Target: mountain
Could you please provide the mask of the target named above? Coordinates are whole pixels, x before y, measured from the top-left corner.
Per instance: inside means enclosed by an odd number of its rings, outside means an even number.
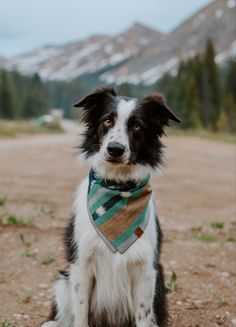
[[[136,23],[128,30],[114,37],[104,36],[93,36],[85,40],[61,46],[48,46],[15,58],[8,62],[8,68],[17,70],[24,74],[31,74],[37,71],[43,79],[50,80],[71,80],[79,76],[91,74],[113,68],[142,52],[145,48],[151,46],[153,42],[158,41],[162,36],[160,33],[140,24]]]
[[[164,34],[137,23],[125,32],[113,37],[103,35],[93,36],[85,40],[64,45],[58,46],[51,45],[17,57],[4,64],[7,69],[15,69],[24,74],[31,74],[37,71],[44,80],[64,80],[69,81],[81,76],[94,76],[105,83],[118,83],[129,82],[135,84],[143,83],[147,85],[154,83],[166,72],[175,74],[179,61],[193,56],[203,50],[207,37],[212,39],[216,49],[216,60],[219,64],[223,64],[232,57],[236,55],[236,0],[214,0],[185,21],[168,34]]]
[[[236,13],[235,0],[215,0],[181,24],[171,32],[165,36],[162,40],[151,47],[146,48],[141,55],[137,55],[128,62],[116,69],[104,73],[100,78],[107,83],[115,82],[119,84],[123,82],[151,84],[157,80],[166,72],[171,72],[175,74],[179,61],[193,56],[202,51],[203,51],[207,37],[213,40],[217,52],[216,61],[221,65],[231,57],[236,55]]]

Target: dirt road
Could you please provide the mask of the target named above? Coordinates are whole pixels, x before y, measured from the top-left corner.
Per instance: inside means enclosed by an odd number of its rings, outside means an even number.
[[[171,317],[171,326],[180,327],[193,327],[236,326],[235,286],[236,272],[235,234],[236,230],[235,217],[235,149],[233,145],[200,139],[179,137],[175,138],[170,137],[164,141],[168,147],[168,156],[167,163],[162,175],[152,180],[157,193],[158,212],[165,237],[162,258],[165,268],[167,282],[175,272],[178,281],[170,283],[169,287],[172,291],[167,295]],[[48,313],[50,302],[50,289],[53,281],[56,277],[56,270],[64,268],[63,249],[61,240],[63,229],[70,214],[73,200],[73,190],[86,173],[86,169],[75,164],[75,137],[71,135],[52,136],[38,136],[8,140],[0,140],[0,214],[2,221],[0,228],[0,315],[19,327],[38,326]]]

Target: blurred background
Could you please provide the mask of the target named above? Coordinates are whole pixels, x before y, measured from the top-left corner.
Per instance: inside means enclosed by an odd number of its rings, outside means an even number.
[[[70,214],[74,190],[87,171],[86,167],[76,167],[75,163],[79,110],[73,109],[72,105],[97,87],[108,85],[114,87],[118,94],[134,97],[143,96],[158,90],[164,94],[170,107],[182,120],[182,124],[169,129],[167,133],[169,137],[163,141],[167,145],[168,157],[164,173],[153,181],[157,191],[158,209],[165,236],[163,251],[163,258],[166,274],[166,284],[171,316],[170,326],[187,327],[236,326],[235,297],[236,282],[235,222],[236,110],[236,0],[169,0],[127,1],[89,0],[81,2],[74,0],[0,0],[0,257],[0,327],[25,326],[39,326],[49,311],[51,285],[57,277],[56,270],[65,267],[62,242],[63,229]]]

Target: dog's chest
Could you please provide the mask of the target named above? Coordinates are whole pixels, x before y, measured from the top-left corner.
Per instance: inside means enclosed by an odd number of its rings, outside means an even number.
[[[132,289],[134,278],[138,269],[142,269],[142,266],[148,264],[152,265],[155,253],[156,238],[155,225],[155,215],[153,206],[151,204],[150,217],[149,222],[142,237],[135,242],[128,250],[121,254],[119,252],[113,253],[108,247],[97,233],[93,225],[90,220],[86,204],[86,192],[88,183],[85,181],[78,190],[75,205],[76,214],[75,227],[75,239],[79,247],[79,261],[83,261],[89,271],[94,278],[94,285],[91,298],[91,310],[94,312],[101,312],[106,308],[110,308],[109,312],[113,312],[122,311],[125,315],[129,313],[133,305],[133,300]]]

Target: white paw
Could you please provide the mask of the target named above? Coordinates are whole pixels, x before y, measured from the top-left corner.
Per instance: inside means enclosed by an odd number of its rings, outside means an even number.
[[[43,327],[59,327],[58,322],[54,321],[51,321],[47,322],[40,326]]]

